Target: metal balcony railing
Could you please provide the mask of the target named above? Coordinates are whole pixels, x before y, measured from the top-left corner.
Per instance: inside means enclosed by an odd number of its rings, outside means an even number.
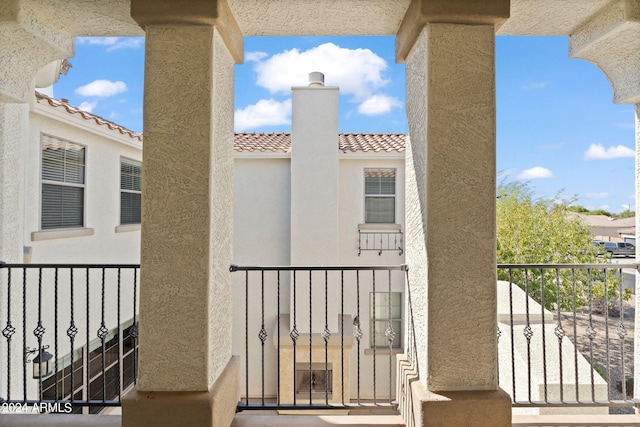
[[[395,353],[402,352],[403,338],[403,310],[402,303],[407,266],[345,267],[244,267],[235,265],[230,268],[234,275],[235,298],[233,311],[244,310],[244,320],[234,323],[233,335],[245,337],[234,349],[234,354],[242,354],[244,359],[241,375],[241,400],[238,404],[238,410],[257,409],[326,409],[368,407],[395,407]]]
[[[635,308],[628,301],[635,286],[635,274],[639,266],[634,263],[622,264],[552,264],[546,265],[498,264],[498,305],[499,379],[501,387],[511,394],[514,408],[537,408],[542,413],[548,408],[592,407],[592,412],[612,413],[633,412],[633,407],[639,403],[633,399],[634,359],[634,333]]]
[[[0,325],[3,337],[0,341],[0,359],[2,366],[0,377],[0,396],[7,404],[44,404],[63,412],[95,413],[108,406],[119,406],[123,392],[136,381],[137,366],[139,271],[139,265],[15,264],[0,263]]]
[[[374,251],[381,255],[385,251],[394,251],[398,252],[398,255],[402,255],[404,251],[403,234],[401,231],[366,231],[358,230],[358,255],[360,256],[363,251]]]

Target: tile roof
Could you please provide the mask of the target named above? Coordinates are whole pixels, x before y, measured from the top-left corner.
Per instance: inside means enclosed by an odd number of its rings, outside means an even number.
[[[345,153],[348,152],[404,152],[406,136],[403,134],[382,134],[348,133],[340,133],[338,136],[338,148]],[[235,134],[234,150],[238,152],[278,152],[289,153],[291,149],[291,133],[256,133],[246,132]]]
[[[402,134],[343,133],[339,133],[338,138],[338,148],[343,152],[405,152],[406,135]],[[291,149],[291,133],[273,133],[241,132],[235,134],[234,148],[236,152],[275,152],[290,153]],[[71,115],[77,114],[82,118],[89,121],[93,121],[97,124],[142,142],[143,138],[142,133],[137,133],[106,119],[68,104],[65,100],[58,100],[36,91],[36,98],[38,102],[45,101],[51,106],[64,108]]]
[[[70,105],[63,100],[58,100],[36,91],[35,93],[37,102],[46,101],[51,106],[56,108],[61,107],[65,109],[70,114],[77,114],[82,118],[89,121],[93,121],[98,125],[105,126],[112,131],[116,131],[123,135],[126,135],[133,139],[136,139],[142,143],[143,138],[142,134],[134,132],[122,126],[91,113]]]

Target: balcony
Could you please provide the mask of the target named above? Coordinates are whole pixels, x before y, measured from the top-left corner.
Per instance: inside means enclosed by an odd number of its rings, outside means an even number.
[[[399,414],[406,413],[410,399],[396,379],[398,367],[411,371],[415,365],[415,343],[420,339],[413,334],[413,305],[406,283],[407,266],[349,267],[230,267],[238,293],[234,297],[237,315],[234,326],[234,353],[242,356],[241,393],[235,425],[252,425],[258,418],[264,423],[300,425],[331,424],[339,414],[342,423],[366,422],[384,425],[403,425]],[[498,325],[499,383],[513,398],[513,426],[640,426],[635,410],[639,402],[633,396],[635,307],[631,304],[637,263],[573,265],[498,265]],[[0,379],[0,388],[4,409],[20,407],[31,410],[42,401],[42,411],[56,414],[2,417],[10,425],[48,425],[121,424],[119,415],[94,418],[90,414],[118,413],[122,395],[135,382],[137,366],[138,265],[4,265],[0,266],[0,324],[3,328],[0,355],[5,373]],[[33,378],[33,356],[25,350],[36,348],[52,352],[51,374]]]

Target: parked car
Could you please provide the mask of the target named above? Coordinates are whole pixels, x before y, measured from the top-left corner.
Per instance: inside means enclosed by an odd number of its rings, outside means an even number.
[[[635,247],[633,244],[625,242],[612,242],[594,241],[594,245],[595,244],[599,246],[599,255],[618,256],[632,257],[635,256]]]

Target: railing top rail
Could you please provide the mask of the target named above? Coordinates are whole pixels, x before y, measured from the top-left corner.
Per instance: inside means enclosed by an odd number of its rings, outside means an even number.
[[[24,268],[28,269],[45,268],[139,268],[141,264],[84,264],[62,263],[45,263],[31,264],[9,263],[5,263],[0,260],[0,268]]]
[[[405,264],[400,265],[378,266],[240,266],[232,264],[229,269],[231,272],[242,271],[335,271],[378,270],[382,270],[386,271],[390,270],[407,271],[409,267]]]
[[[502,269],[506,268],[535,269],[585,269],[589,268],[594,269],[619,269],[623,268],[630,269],[640,269],[640,263],[630,262],[628,263],[609,263],[577,264],[501,264],[497,264],[497,268]]]

